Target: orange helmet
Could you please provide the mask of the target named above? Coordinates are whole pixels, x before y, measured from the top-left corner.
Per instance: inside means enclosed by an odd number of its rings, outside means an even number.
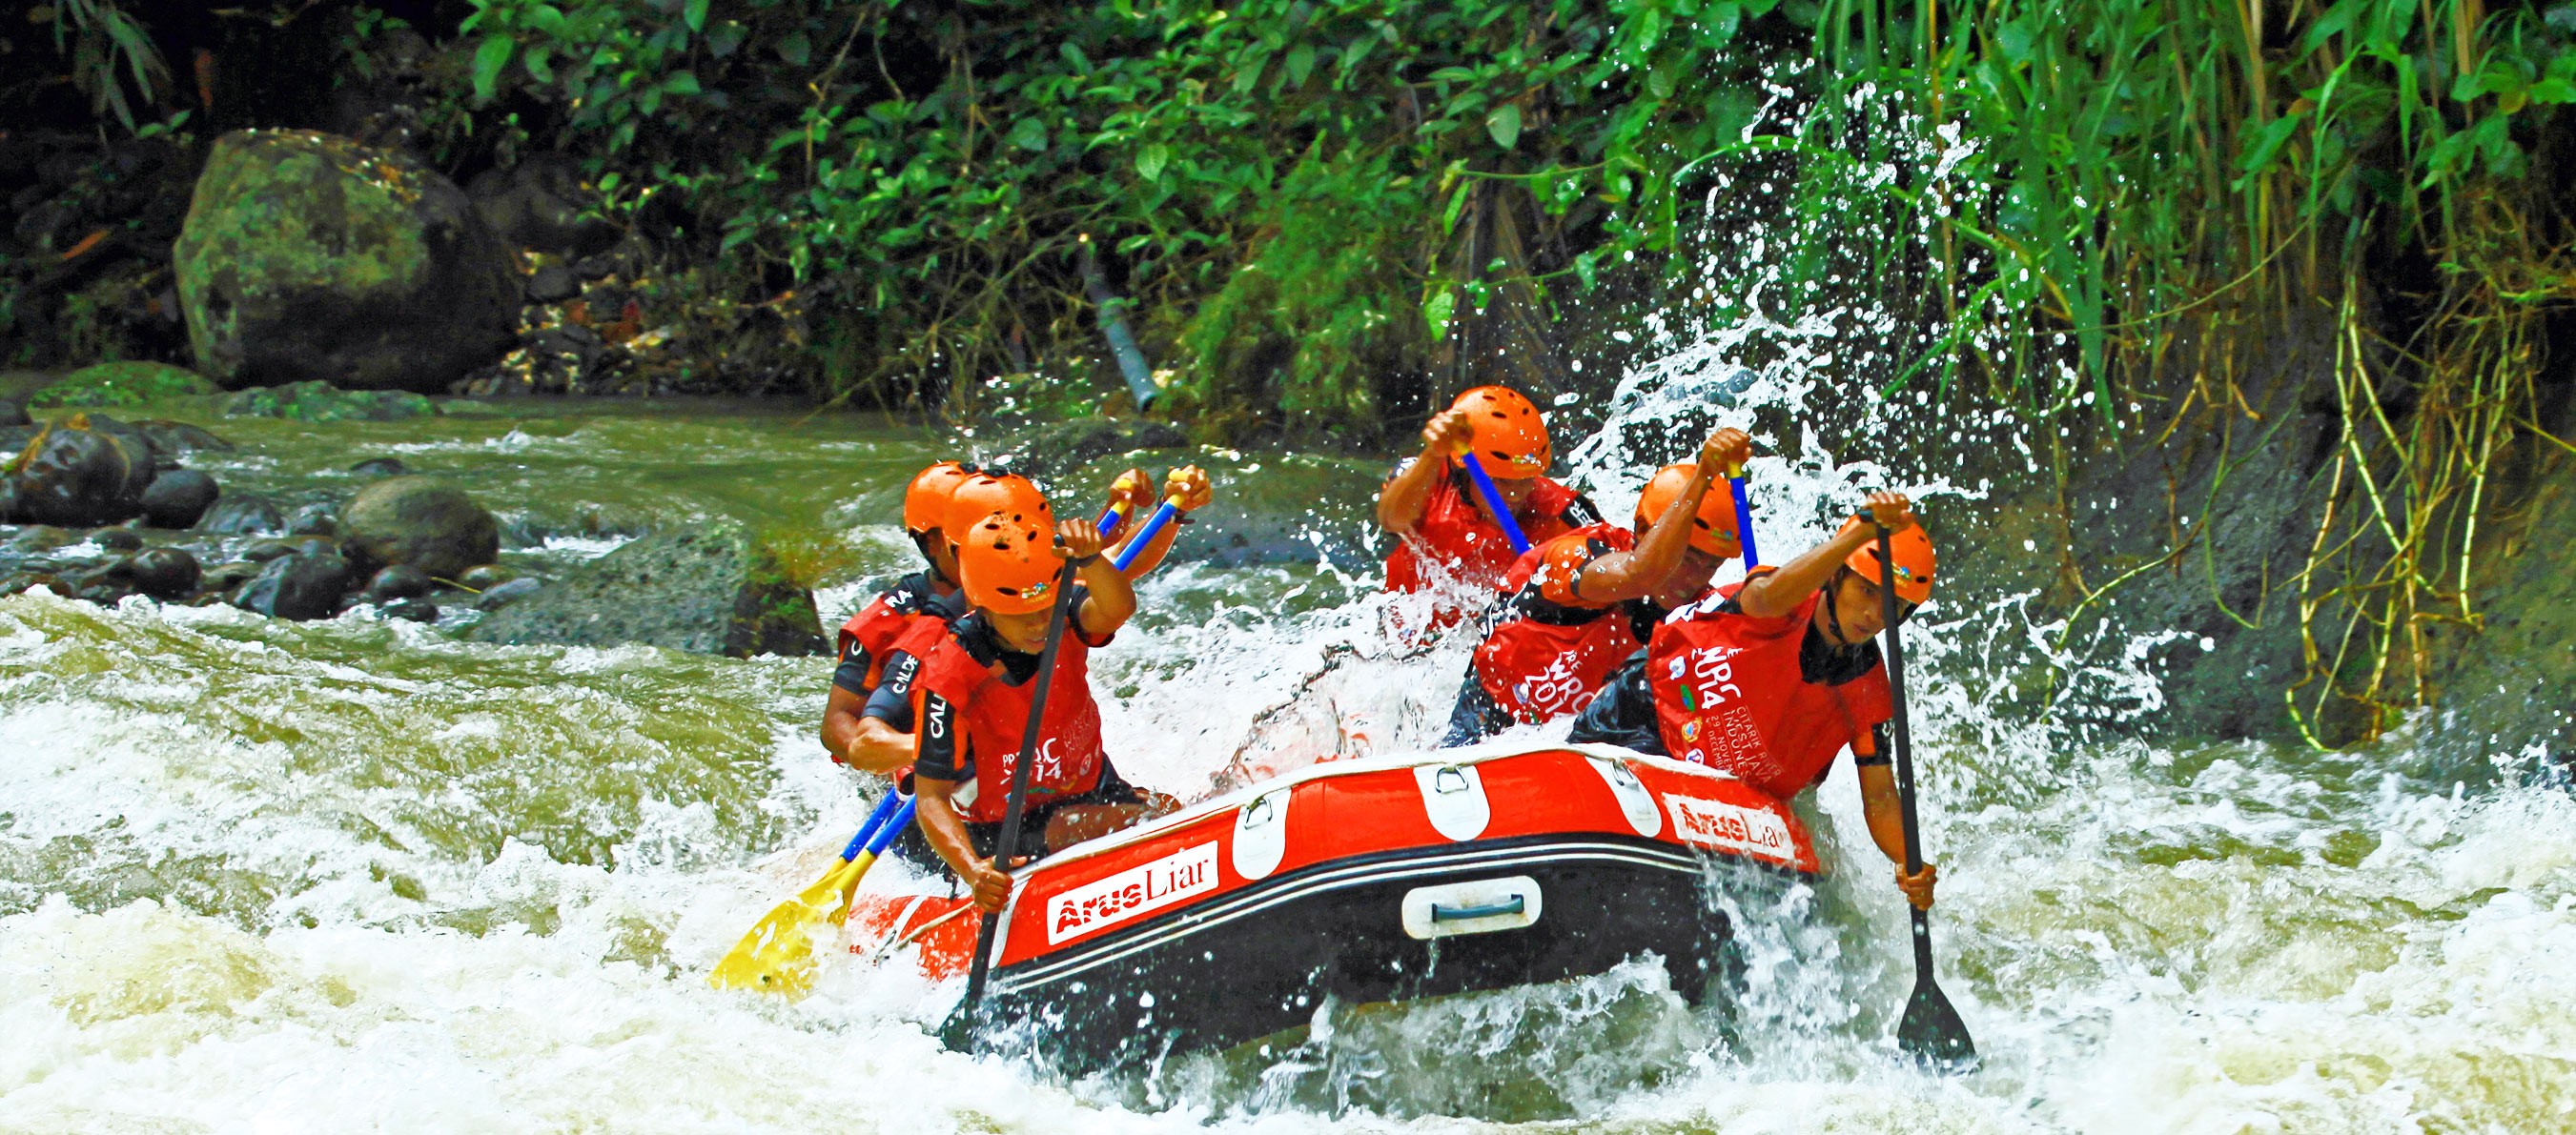
[[[1015,519],[1036,519],[1051,530],[1053,525],[1051,511],[1044,496],[1033,483],[1018,475],[978,472],[967,476],[952,489],[940,526],[952,541],[958,538],[954,535],[991,514],[1000,513]]]
[[[1065,562],[1051,553],[1053,525],[1049,516],[996,512],[963,527],[961,536],[955,537],[963,591],[970,605],[997,613],[1017,615],[1047,610],[1055,601],[1058,576]]]
[[[1911,605],[1918,605],[1929,599],[1936,568],[1936,553],[1927,532],[1917,524],[1890,533],[1890,548],[1895,558],[1895,587],[1898,598]],[[1878,542],[1873,539],[1845,560],[1845,566],[1873,582],[1881,582]],[[1855,516],[1846,521],[1838,534],[1846,534],[1868,523],[1863,517]]]
[[[1711,491],[1704,495],[1693,521],[1688,546],[1724,560],[1738,558],[1742,555],[1731,495],[1723,492]],[[1699,470],[1695,463],[1676,463],[1660,469],[1647,484],[1636,506],[1635,521],[1641,529],[1654,523],[1682,493],[1684,488]]]
[[[1489,476],[1497,478],[1527,478],[1543,475],[1552,463],[1552,446],[1539,409],[1521,393],[1502,386],[1483,386],[1467,390],[1458,396],[1450,408],[1468,415],[1473,431],[1472,449]]]
[[[971,467],[955,461],[944,461],[925,468],[907,485],[903,505],[903,526],[908,533],[917,537],[942,526],[954,489],[976,473]]]

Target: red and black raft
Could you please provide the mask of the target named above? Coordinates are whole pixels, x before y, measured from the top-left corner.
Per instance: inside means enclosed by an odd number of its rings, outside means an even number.
[[[988,1021],[1029,1021],[1047,1037],[1045,1047],[1073,1067],[1104,1067],[1179,1049],[1229,1046],[1308,1023],[1328,996],[1346,1004],[1391,1001],[1552,981],[1598,973],[1641,953],[1662,957],[1678,990],[1698,1001],[1721,975],[1729,930],[1711,887],[1775,887],[1821,869],[1808,832],[1784,803],[1705,767],[1606,746],[1488,746],[1314,765],[1055,855],[1024,869],[994,949]],[[934,979],[963,974],[976,944],[980,917],[961,898],[875,893],[858,896],[848,921],[852,951],[885,959],[908,953]]]

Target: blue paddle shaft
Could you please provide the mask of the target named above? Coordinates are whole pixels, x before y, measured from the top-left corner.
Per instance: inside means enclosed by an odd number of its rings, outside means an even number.
[[[1761,564],[1755,542],[1747,478],[1734,474],[1729,480],[1737,521],[1742,564],[1747,570]]]
[[[1095,526],[1105,532],[1110,530],[1121,517],[1120,505],[1114,503],[1105,509],[1097,521]]]
[[[867,842],[865,850],[870,855],[882,855],[886,849],[912,822],[915,814],[916,800],[914,796],[890,793],[889,798],[901,795],[901,806],[894,812],[890,822],[886,823]]]
[[[1527,552],[1530,546],[1517,524],[1510,509],[1474,454],[1468,453],[1461,456],[1462,463],[1488,510],[1511,544],[1516,554]]]
[[[1140,556],[1144,548],[1158,536],[1163,528],[1174,518],[1178,510],[1175,504],[1167,500],[1148,518],[1142,529],[1115,554],[1111,561],[1113,568],[1123,572]]]
[[[878,803],[857,834],[840,856],[841,861],[846,862],[854,858],[882,828],[897,826],[886,823],[896,809],[900,793],[890,790]],[[903,802],[908,806],[910,797],[904,797]]]

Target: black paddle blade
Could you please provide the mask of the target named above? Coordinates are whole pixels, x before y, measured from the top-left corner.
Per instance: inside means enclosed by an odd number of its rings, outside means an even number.
[[[978,1013],[968,1005],[960,1003],[942,1024],[938,1036],[944,1047],[954,1052],[973,1053]]]
[[[1897,1038],[1900,1050],[1940,1071],[1954,1073],[1972,1070],[1978,1062],[1975,1046],[1960,1018],[1928,971],[1921,972],[1898,1027]]]

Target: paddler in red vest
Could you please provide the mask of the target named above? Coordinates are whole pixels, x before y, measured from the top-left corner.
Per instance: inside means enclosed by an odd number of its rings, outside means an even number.
[[[1424,426],[1422,454],[1401,467],[1383,486],[1377,507],[1378,522],[1399,540],[1386,559],[1386,586],[1393,592],[1435,591],[1430,627],[1448,626],[1481,605],[1518,555],[1465,473],[1459,457],[1472,451],[1511,512],[1525,539],[1533,546],[1602,520],[1598,510],[1580,493],[1543,475],[1553,462],[1552,444],[1539,411],[1524,395],[1499,385],[1468,389]]]
[[[1099,554],[1108,543],[1086,519],[1055,522],[1040,498],[961,527],[958,560],[969,613],[943,626],[919,626],[901,640],[866,714],[912,737],[911,782],[918,802],[918,824],[896,846],[916,863],[933,856],[969,885],[979,905],[997,911],[1008,896],[1009,876],[994,863],[1014,763],[1020,752],[1061,563],[1073,559],[1079,580],[1065,634],[1060,643],[1029,780],[1019,847],[1039,855],[1111,832],[1178,807],[1175,800],[1124,782],[1103,750],[1100,712],[1088,681],[1088,652],[1107,643],[1136,607],[1128,579]]]
[[[1879,584],[1888,574],[1879,561],[1874,524],[1890,528],[1900,619],[1929,597],[1936,565],[1933,546],[1900,493],[1871,493],[1866,516],[1849,519],[1835,537],[1774,569],[1763,569],[1676,612],[1654,628],[1647,647],[1624,663],[1576,720],[1568,740],[1612,744],[1701,763],[1727,772],[1766,794],[1785,800],[1821,782],[1842,749],[1853,751],[1871,837],[1897,866],[1897,884],[1918,908],[1932,905],[1936,871],[1929,862],[1913,877],[1903,874],[1904,852],[1899,802],[1884,725],[1894,714],[1886,672],[1875,637],[1884,627]]]
[[[1730,427],[1708,437],[1696,462],[1667,465],[1650,479],[1637,504],[1630,528],[1604,522],[1587,525],[1535,547],[1516,560],[1504,577],[1497,605],[1486,613],[1486,635],[1474,652],[1442,746],[1472,744],[1516,724],[1536,724],[1577,712],[1590,702],[1606,677],[1641,646],[1669,611],[1700,599],[1717,567],[1741,554],[1731,496],[1710,491],[1719,470],[1741,467],[1750,457],[1750,438]]]
[[[821,743],[836,761],[867,771],[891,773],[909,760],[910,738],[873,725],[863,714],[868,699],[881,681],[885,662],[902,634],[920,621],[943,623],[963,613],[954,548],[943,533],[952,513],[973,519],[1038,493],[1024,477],[981,470],[952,460],[926,467],[906,487],[902,525],[925,559],[927,569],[907,575],[848,620],[839,632],[839,660],[822,727]],[[1144,471],[1130,468],[1113,481],[1109,497],[1121,515],[1115,530],[1132,530],[1134,520],[1155,503]],[[1166,493],[1193,488],[1202,504],[1207,494],[1207,478],[1194,466],[1172,472]],[[1169,527],[1154,547],[1146,548],[1128,570],[1131,579],[1156,566],[1170,545]]]

